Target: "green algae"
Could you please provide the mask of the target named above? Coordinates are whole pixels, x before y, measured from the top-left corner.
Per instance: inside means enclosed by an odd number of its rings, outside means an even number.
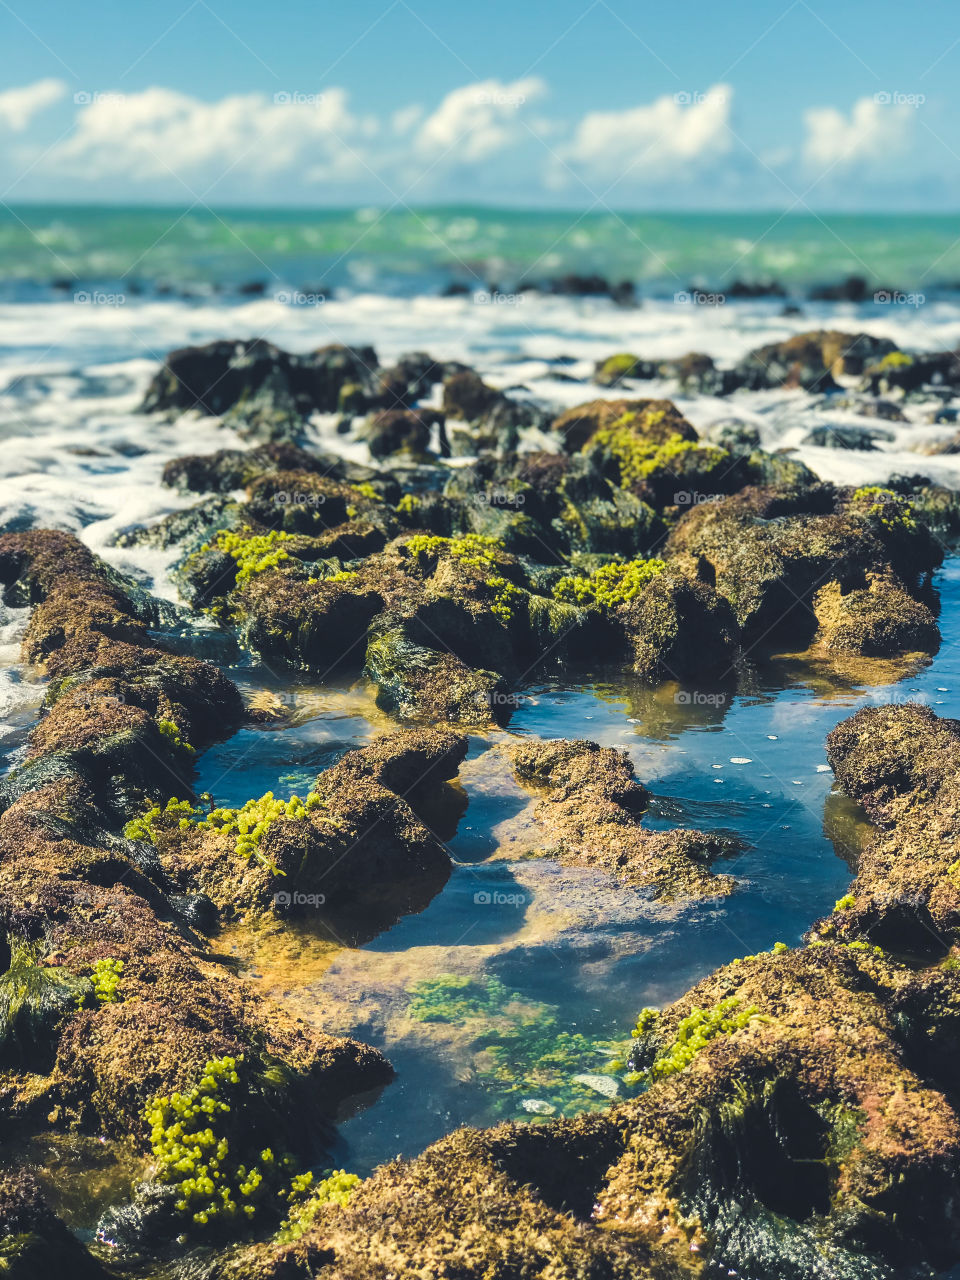
[[[275,1221],[285,1212],[277,1234],[283,1242],[298,1239],[311,1225],[324,1204],[344,1205],[361,1179],[343,1170],[327,1171],[318,1182],[311,1172],[292,1174],[294,1163],[289,1155],[278,1156],[270,1146],[260,1149],[253,1162],[241,1158],[227,1129],[244,1132],[235,1115],[242,1109],[247,1083],[240,1075],[243,1057],[225,1056],[208,1060],[196,1085],[187,1091],[155,1096],[149,1101],[142,1114],[150,1129],[150,1143],[158,1181],[175,1187],[179,1193],[175,1209],[196,1227],[269,1217]]]
[[[123,961],[112,957],[103,957],[95,962],[91,968],[91,979],[96,999],[101,1003],[115,1003],[119,1000],[118,992],[124,967]]]
[[[643,1078],[628,1069],[626,1048],[622,1043],[567,1030],[557,1007],[526,1000],[493,977],[475,978],[447,974],[417,982],[408,988],[410,1017],[418,1021],[468,1026],[476,1076],[490,1095],[493,1118],[523,1118],[531,1120],[557,1114],[571,1117],[584,1112],[603,1109],[614,1099],[635,1093]]]
[[[646,585],[666,569],[665,561],[656,558],[648,559],[639,558],[631,561],[616,561],[599,567],[589,576],[574,575],[561,578],[553,588],[554,600],[583,606],[596,605],[606,608],[613,608],[637,597]]]
[[[32,949],[24,945],[17,945],[13,948],[9,968],[0,977],[0,1061],[15,1066],[30,1064],[49,1051],[54,1042],[61,1023],[87,1001],[93,993],[93,984],[86,978],[78,976],[59,966],[39,965]]]
[[[674,1040],[657,1054],[647,1073],[652,1082],[669,1077],[685,1069],[710,1040],[721,1035],[729,1035],[748,1026],[753,1021],[763,1017],[755,1005],[738,1010],[739,999],[734,995],[708,1008],[695,1007],[679,1024]]]
[[[313,1226],[322,1209],[328,1205],[345,1206],[355,1190],[361,1183],[359,1176],[341,1169],[328,1171],[317,1181],[311,1172],[294,1176],[288,1195],[289,1206],[288,1215],[281,1224],[276,1238],[283,1243],[289,1243],[297,1240]]]
[[[235,851],[238,857],[254,861],[277,874],[284,874],[261,851],[262,839],[271,825],[279,819],[299,821],[312,814],[316,820],[327,821],[319,813],[325,802],[313,791],[303,801],[295,794],[288,801],[278,800],[270,790],[261,797],[248,800],[239,808],[219,807],[206,811],[185,800],[170,799],[163,808],[155,804],[141,816],[130,821],[123,827],[126,838],[147,840],[156,845],[162,832],[175,830],[186,831],[192,828],[215,831],[235,837]]]

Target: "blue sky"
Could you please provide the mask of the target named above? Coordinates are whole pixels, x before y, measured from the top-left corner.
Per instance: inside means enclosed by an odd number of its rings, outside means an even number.
[[[431,0],[357,0],[347,5],[288,0],[191,0],[154,6],[99,0],[84,5],[4,0],[0,16],[0,198],[9,203],[34,199],[338,205],[353,203],[464,201],[573,207],[672,208],[956,209],[960,204],[960,8],[943,0],[930,0],[914,12],[892,3],[739,0],[733,7],[693,0],[684,5],[642,5],[621,0],[489,0],[474,6]]]

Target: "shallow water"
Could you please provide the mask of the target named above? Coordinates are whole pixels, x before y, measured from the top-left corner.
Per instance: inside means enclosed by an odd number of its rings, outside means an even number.
[[[938,655],[897,681],[876,663],[842,675],[811,655],[772,658],[740,675],[739,689],[662,687],[653,691],[621,679],[545,682],[527,688],[506,732],[472,736],[467,759],[436,828],[455,862],[453,876],[422,912],[405,916],[363,945],[347,948],[324,921],[302,921],[279,937],[230,929],[221,943],[243,955],[252,977],[299,1015],[330,1031],[353,1035],[384,1050],[397,1070],[397,1080],[342,1122],[331,1160],[363,1174],[394,1154],[412,1155],[458,1125],[529,1116],[523,1101],[561,1106],[570,1097],[553,1082],[538,1091],[493,1078],[485,1039],[491,1031],[519,1034],[518,1053],[545,1027],[596,1040],[594,1059],[577,1063],[579,1073],[600,1070],[625,1040],[641,1006],[671,1001],[720,964],[782,941],[790,945],[847,890],[858,845],[870,830],[859,811],[835,791],[823,744],[828,731],[860,705],[913,699],[929,704],[941,715],[960,715],[960,650],[947,640]],[[531,797],[512,780],[498,747],[518,735],[587,738],[628,751],[639,779],[654,793],[647,825],[717,828],[740,835],[748,848],[716,865],[737,880],[732,896],[682,906],[658,903],[597,873],[529,856]],[[245,731],[200,759],[199,772],[203,785],[240,750],[239,768],[219,785],[216,796],[243,798],[267,788],[289,795],[318,760],[367,739],[364,713],[348,714],[366,696],[363,690],[317,697],[311,718],[289,729]],[[506,988],[490,1009],[426,1023],[411,1014],[414,985],[452,974]],[[960,559],[951,559],[937,576],[942,629],[949,637],[960,614]],[[586,1086],[582,1105],[606,1105],[603,1097]]]

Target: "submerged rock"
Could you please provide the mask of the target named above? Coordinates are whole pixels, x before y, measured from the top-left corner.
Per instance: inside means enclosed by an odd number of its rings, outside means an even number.
[[[519,782],[546,793],[534,813],[549,842],[538,851],[562,862],[602,869],[622,881],[651,889],[657,897],[715,897],[731,893],[734,881],[709,871],[711,861],[742,848],[741,841],[729,836],[684,830],[650,831],[640,824],[650,797],[645,788],[635,780],[627,754],[588,741],[523,742],[509,751]]]

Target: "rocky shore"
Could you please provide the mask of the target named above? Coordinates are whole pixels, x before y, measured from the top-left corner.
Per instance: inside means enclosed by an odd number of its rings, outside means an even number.
[[[10,1277],[160,1275],[205,1280],[326,1276],[328,1280],[749,1277],[900,1280],[960,1261],[960,1122],[952,1057],[959,1046],[960,724],[913,704],[859,710],[831,733],[827,751],[838,785],[874,824],[849,891],[799,946],[731,960],[666,1008],[640,1010],[624,1072],[632,1094],[590,1114],[455,1131],[413,1159],[385,1164],[364,1182],[339,1169],[315,1176],[341,1103],[389,1083],[393,1068],[376,1048],[297,1022],[214,949],[216,930],[234,921],[282,931],[305,901],[345,937],[368,940],[400,917],[423,910],[452,874],[435,817],[468,753],[469,735],[505,727],[532,672],[615,667],[645,685],[729,689],[756,654],[806,650],[827,666],[867,657],[915,664],[942,644],[932,578],[960,527],[960,498],[918,476],[863,487],[833,485],[734,426],[704,440],[671,400],[638,396],[636,383],[667,376],[719,396],[741,388],[856,386],[863,405],[959,389],[956,356],[917,357],[867,335],[817,331],[753,353],[731,370],[695,354],[669,368],[620,354],[598,365],[595,383],[623,398],[591,398],[561,414],[488,386],[473,369],[416,352],[382,368],[373,350],[332,346],[297,356],[257,340],[173,351],[150,385],[141,412],[188,424],[194,414],[221,418],[249,447],[170,459],[162,480],[192,503],[152,524],[123,530],[117,545],[165,549],[184,605],[163,602],[57,529],[0,534],[0,578],[8,605],[32,608],[20,652],[45,680],[44,706],[21,762],[0,783],[0,1042],[3,1122],[8,1137],[73,1130],[131,1144],[144,1176],[103,1218],[89,1248],[65,1227],[27,1176],[0,1175],[0,1260]],[[727,832],[652,825],[649,792],[624,753],[591,741],[521,739],[502,747],[516,783],[534,799],[529,855],[591,870],[656,901],[690,903],[737,892],[724,865],[743,845]],[[194,788],[196,754],[268,713],[190,645],[212,635],[283,675],[367,681],[393,728],[319,772],[303,796],[254,795],[230,808]],[[345,444],[367,446],[368,463],[317,450],[308,429],[315,414],[334,414]]]

